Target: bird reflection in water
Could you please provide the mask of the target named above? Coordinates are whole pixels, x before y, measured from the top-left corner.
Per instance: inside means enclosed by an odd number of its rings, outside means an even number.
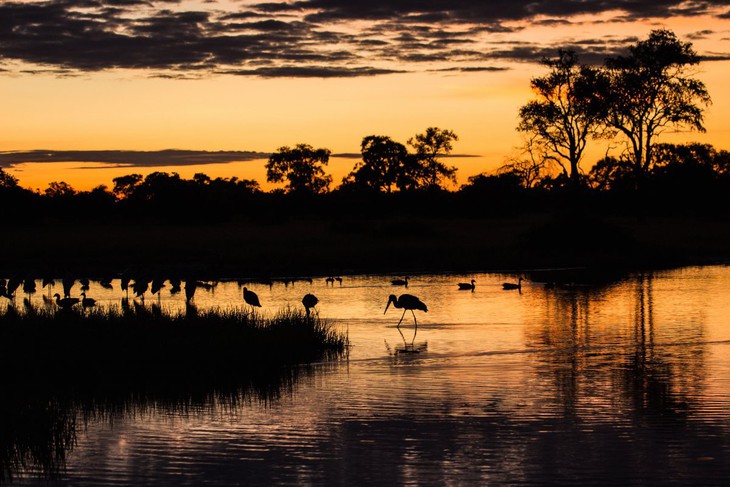
[[[418,330],[418,325],[414,310],[420,310],[428,313],[428,307],[418,297],[408,294],[403,294],[398,297],[394,295],[389,296],[384,313],[385,314],[392,302],[394,308],[405,309],[396,327],[403,340],[403,346],[396,346],[393,352],[394,354],[403,353],[417,353],[426,350],[427,346],[426,342],[416,345],[415,340]],[[400,328],[400,326],[406,313],[410,309],[414,320],[414,336],[409,344]],[[386,347],[390,352],[390,348],[386,341]]]
[[[403,341],[402,345],[398,344],[393,347],[390,346],[386,339],[385,344],[386,349],[390,355],[409,354],[417,354],[426,351],[428,346],[427,341],[423,341],[416,344],[415,341],[418,331],[415,327],[413,336],[410,342],[408,342],[400,327],[396,327]]]

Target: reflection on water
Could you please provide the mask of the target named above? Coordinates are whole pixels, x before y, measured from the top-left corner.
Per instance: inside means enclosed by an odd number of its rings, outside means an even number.
[[[2,398],[2,471],[21,476],[19,483],[32,483],[47,476],[76,485],[120,484],[378,483],[586,484],[626,485],[723,484],[730,474],[730,425],[726,419],[730,398],[730,302],[730,268],[720,266],[638,274],[599,285],[576,282],[553,288],[534,281],[523,282],[522,293],[501,290],[506,277],[492,274],[411,276],[408,292],[428,304],[428,313],[418,315],[418,329],[382,312],[393,289],[388,276],[344,277],[343,286],[327,286],[324,280],[287,286],[249,285],[260,297],[265,314],[286,305],[299,306],[304,293],[316,294],[321,317],[336,320],[348,332],[352,345],[348,360],[246,385],[179,384],[117,387],[101,384],[72,387],[18,386]],[[230,281],[195,296],[197,306],[243,305],[239,287]],[[121,293],[92,287],[91,292],[102,303],[118,302]],[[162,294],[159,306],[184,309],[184,299]],[[459,292],[457,282],[478,281],[474,293]]]

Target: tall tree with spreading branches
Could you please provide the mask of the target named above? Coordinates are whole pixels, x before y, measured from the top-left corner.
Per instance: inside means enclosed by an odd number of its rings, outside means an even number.
[[[628,147],[626,159],[630,165],[637,185],[641,185],[651,169],[653,161],[653,150],[656,138],[667,130],[695,130],[704,133],[703,118],[703,108],[711,104],[711,98],[703,82],[694,77],[696,66],[700,60],[691,43],[680,41],[672,31],[662,29],[652,31],[647,38],[631,46],[627,55],[611,57],[606,60],[606,66],[610,81],[606,98],[607,115],[605,119],[606,125],[624,136]]]
[[[547,75],[533,78],[530,84],[537,98],[520,108],[518,130],[530,134],[532,144],[542,146],[547,156],[561,167],[566,177],[576,184],[580,181],[581,172],[580,164],[589,137],[599,135],[601,127],[601,119],[604,106],[599,96],[605,83],[605,78],[598,69],[578,64],[578,57],[574,51],[560,49],[556,58],[543,60],[543,64],[551,70]]]

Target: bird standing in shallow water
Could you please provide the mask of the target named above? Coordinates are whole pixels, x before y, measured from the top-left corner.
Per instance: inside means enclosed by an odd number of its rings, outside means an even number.
[[[187,279],[185,282],[185,287],[186,303],[190,303],[194,297],[197,287],[197,279]]]
[[[425,312],[428,312],[427,306],[418,298],[409,294],[403,294],[398,298],[394,295],[390,295],[384,313],[385,314],[391,302],[395,308],[404,309],[403,315],[398,323],[397,328],[399,328],[405,314],[409,309],[412,312],[415,326],[417,327],[417,322],[414,310],[421,310]]]
[[[502,284],[504,290],[513,290],[518,289],[516,290],[521,290],[521,283],[524,279],[523,277],[519,277],[518,282],[517,284],[513,283],[503,283],[503,286]]]
[[[458,283],[458,286],[459,290],[470,290],[474,291],[476,282],[473,278],[470,283]]]
[[[306,315],[309,316],[310,312],[310,308],[314,308],[317,305],[319,301],[317,297],[315,295],[311,294],[307,294],[303,297],[302,302],[303,306],[305,307]]]
[[[245,286],[243,289],[243,298],[246,303],[251,306],[253,311],[253,307],[261,307],[259,299],[256,293],[252,291],[249,291]]]

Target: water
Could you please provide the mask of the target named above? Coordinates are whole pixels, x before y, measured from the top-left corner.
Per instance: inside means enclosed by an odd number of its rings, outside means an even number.
[[[535,282],[524,282],[522,291],[503,291],[500,284],[515,277],[493,274],[412,276],[408,291],[390,286],[390,276],[345,276],[342,285],[327,286],[323,279],[289,286],[246,285],[259,294],[265,314],[287,305],[300,306],[301,297],[310,291],[320,297],[319,313],[349,334],[352,345],[346,360],[305,368],[273,395],[249,390],[212,394],[201,399],[169,401],[139,397],[120,405],[98,402],[93,408],[63,404],[63,430],[74,430],[54,481],[76,485],[191,484],[486,484],[724,485],[730,470],[730,267],[714,266],[632,275],[602,285],[549,289]],[[225,282],[210,291],[198,290],[197,306],[241,306],[241,290],[235,282]],[[399,331],[395,326],[403,312],[392,308],[383,314],[388,294],[414,293],[430,307],[428,313],[416,312],[418,330],[409,311]],[[42,465],[25,465],[16,472],[19,484],[45,483]],[[92,286],[90,294],[104,305],[117,303],[122,294]],[[183,299],[162,291],[161,307],[180,309]],[[456,283],[477,280],[475,292],[458,291]]]

